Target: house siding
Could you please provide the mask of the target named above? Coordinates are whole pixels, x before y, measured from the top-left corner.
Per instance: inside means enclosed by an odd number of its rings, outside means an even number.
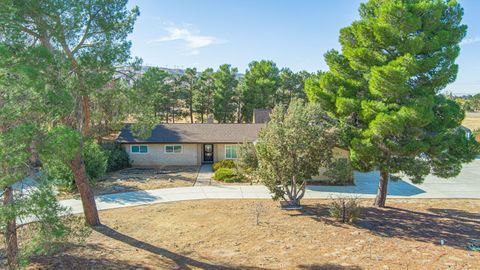
[[[199,144],[148,144],[148,153],[131,153],[131,145],[143,145],[141,144],[125,144],[124,147],[128,154],[133,166],[154,166],[177,165],[183,166],[184,165],[199,165],[201,162],[201,151],[199,152],[201,145]],[[182,153],[165,153],[165,145],[182,145]]]

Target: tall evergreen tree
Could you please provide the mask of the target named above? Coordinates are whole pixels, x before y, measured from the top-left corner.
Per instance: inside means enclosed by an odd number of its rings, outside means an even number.
[[[253,61],[249,64],[249,68],[244,77],[245,83],[242,95],[242,113],[244,121],[250,122],[253,117],[253,110],[260,108],[273,108],[274,104],[274,96],[280,85],[279,69],[273,61],[262,60],[260,61]]]
[[[234,99],[236,92],[236,88],[238,84],[237,76],[238,68],[232,68],[229,64],[225,64],[220,66],[218,70],[214,74],[215,81],[214,100],[214,119],[221,123],[231,122],[235,117],[235,106]]]
[[[44,177],[38,177],[34,172],[35,167],[39,165],[38,160],[41,152],[42,164],[48,164],[48,158],[54,153],[63,153],[64,157],[72,158],[79,146],[79,133],[72,129],[59,126],[52,126],[68,111],[73,107],[73,100],[62,85],[58,85],[47,76],[54,71],[51,64],[51,59],[42,47],[33,45],[30,40],[25,40],[24,47],[20,42],[13,45],[8,42],[0,42],[0,188],[3,199],[0,208],[0,228],[5,247],[4,252],[6,256],[8,269],[18,269],[24,266],[31,255],[45,254],[53,248],[57,242],[61,242],[71,231],[71,227],[65,222],[66,209],[58,204],[50,181]],[[23,186],[27,177],[34,178],[37,182],[37,187],[26,192],[17,190]],[[23,225],[16,222],[25,222],[33,219],[37,221],[24,234],[17,234],[17,228]]]
[[[194,93],[193,100],[193,108],[194,112],[198,114],[200,119],[201,123],[204,123],[206,117],[212,112],[213,108],[213,96],[215,85],[214,72],[212,68],[208,68],[204,70],[200,76],[197,89]]]
[[[138,13],[138,9],[126,10],[127,0],[115,0],[111,1],[101,0],[80,1],[70,0],[61,1],[11,0],[0,1],[0,36],[11,44],[32,40],[34,44],[42,46],[55,61],[54,65],[56,69],[50,74],[45,74],[55,80],[67,82],[64,86],[68,89],[75,105],[72,110],[63,116],[64,123],[74,128],[84,137],[89,135],[90,119],[90,105],[89,98],[93,90],[100,88],[110,81],[115,71],[115,66],[123,64],[129,60],[130,43],[127,39],[127,35],[131,32]],[[75,181],[82,200],[86,221],[91,225],[99,225],[100,221],[93,194],[89,185],[82,155],[83,139],[81,145],[73,159],[67,161],[75,176]]]
[[[478,150],[478,146],[473,139],[467,139],[464,130],[459,127],[464,115],[460,107],[453,101],[447,99],[438,93],[448,84],[454,81],[459,67],[454,62],[460,51],[458,44],[466,34],[466,26],[461,24],[463,8],[455,1],[409,0],[371,0],[359,6],[360,19],[340,31],[341,53],[333,50],[326,53],[325,58],[330,70],[309,83],[307,92],[311,101],[321,103],[325,109],[340,120],[345,130],[345,143],[350,150],[350,157],[356,168],[365,171],[376,169],[380,170],[380,177],[377,195],[374,206],[385,207],[388,179],[396,174],[402,173],[410,177],[416,183],[421,182],[428,173],[443,177],[457,176],[462,167],[462,163],[471,161]]]
[[[155,67],[150,67],[135,83],[134,90],[131,94],[131,99],[135,105],[134,115],[141,121],[153,122],[158,123],[163,121],[167,121],[169,110],[170,112],[170,97],[172,90],[172,75],[165,71]]]
[[[281,103],[287,106],[293,98],[301,99],[306,101],[306,94],[304,88],[304,83],[307,78],[310,77],[310,73],[303,71],[296,73],[288,68],[282,68],[279,73],[280,79],[280,84],[274,96],[275,103]]]
[[[188,110],[188,114],[190,119],[190,123],[194,123],[194,114],[193,116],[194,108],[193,109],[194,102],[194,97],[196,92],[198,92],[199,84],[199,77],[197,76],[197,72],[196,68],[187,68],[184,73],[184,74],[180,76],[180,85],[183,99]]]

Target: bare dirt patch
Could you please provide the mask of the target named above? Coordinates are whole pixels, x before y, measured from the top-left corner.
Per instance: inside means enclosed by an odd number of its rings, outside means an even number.
[[[109,194],[134,191],[147,190],[166,188],[194,186],[198,173],[198,166],[166,166],[161,168],[137,167],[129,168],[108,174],[100,180],[92,187],[95,195]],[[80,196],[78,194],[68,193],[60,193],[59,199],[76,198]]]
[[[146,190],[177,187],[193,186],[197,177],[198,171],[198,166],[168,166],[164,167],[158,168],[137,167],[125,169],[108,175],[96,184],[95,189],[95,194],[97,195],[139,190]]]
[[[371,208],[371,200],[362,200],[362,218],[354,225],[341,224],[328,217],[328,200],[305,200],[303,210],[279,210],[278,203],[270,200],[218,200],[190,201],[101,211],[103,226],[93,233],[84,245],[69,245],[62,252],[53,256],[35,257],[29,269],[480,269],[480,252],[469,251],[464,247],[471,240],[480,238],[480,200],[448,200],[392,199],[387,202],[391,207],[384,209]]]
[[[475,113],[469,112],[467,112],[465,118],[462,123],[464,126],[472,130],[480,129],[480,112]]]

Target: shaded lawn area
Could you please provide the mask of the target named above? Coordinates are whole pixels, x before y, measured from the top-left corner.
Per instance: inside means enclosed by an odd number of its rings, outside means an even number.
[[[270,200],[213,200],[191,201],[126,208],[102,211],[101,216],[104,226],[97,228],[84,244],[69,244],[60,252],[51,256],[35,257],[29,269],[312,269],[480,269],[480,252],[468,251],[465,247],[468,242],[480,238],[480,200],[461,200],[391,199],[387,201],[389,208],[379,209],[371,207],[372,200],[360,200],[363,207],[362,218],[353,225],[341,224],[328,217],[328,200],[304,200],[303,210],[280,210],[277,203]],[[259,217],[258,226],[256,220],[257,213]],[[444,245],[439,244],[443,238]]]
[[[100,179],[92,188],[95,195],[100,195],[136,191],[158,189],[163,188],[184,187],[193,186],[197,177],[199,166],[165,166],[160,168],[148,167],[133,167],[110,173]],[[61,193],[58,199],[79,198],[78,193]]]

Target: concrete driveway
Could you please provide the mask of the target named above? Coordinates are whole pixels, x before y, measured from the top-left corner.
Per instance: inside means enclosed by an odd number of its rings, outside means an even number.
[[[96,197],[97,207],[101,210],[140,205],[187,200],[208,199],[270,199],[271,195],[265,186],[257,185],[246,185],[244,186],[200,186],[176,188],[170,188],[103,195]],[[455,178],[449,179],[442,179],[432,176],[428,176],[423,184],[412,184],[409,180],[389,181],[389,198],[465,198],[480,199],[480,159],[465,166],[461,174]],[[355,174],[356,186],[308,186],[305,198],[329,198],[333,196],[346,195],[355,196],[361,198],[372,198],[376,195],[378,180],[378,172]],[[83,213],[80,199],[62,200],[61,204],[72,208],[73,213]]]
[[[480,198],[480,159],[465,165],[461,173],[455,178],[444,179],[429,175],[422,184],[414,184],[407,179],[396,181],[389,181],[388,192],[389,196],[403,198],[407,197],[416,198]],[[309,195],[317,195],[316,192],[328,193],[329,195],[342,194],[353,194],[359,197],[375,197],[378,185],[379,172],[361,173],[356,172],[355,175],[355,186],[344,187],[332,186],[314,186],[308,187]]]

